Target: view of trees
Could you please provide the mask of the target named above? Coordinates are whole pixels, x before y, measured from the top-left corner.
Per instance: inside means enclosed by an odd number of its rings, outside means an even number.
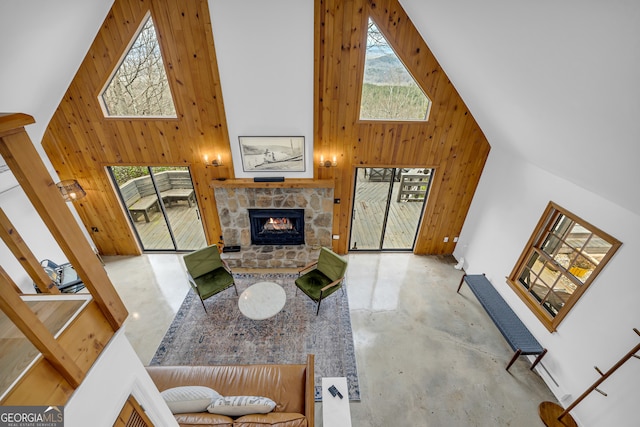
[[[175,117],[176,114],[153,22],[150,16],[145,23],[129,51],[125,56],[102,95],[105,107],[109,116],[138,117],[144,116]],[[368,21],[367,50],[361,99],[360,120],[426,120],[430,101],[409,73],[372,20]]]
[[[117,184],[119,187],[131,180],[143,176],[149,176],[149,168],[146,166],[116,166],[111,168]],[[171,170],[184,170],[184,167],[153,167],[154,174],[155,173]]]
[[[426,120],[426,118],[429,102],[419,87],[406,85],[383,85],[364,83],[363,87],[361,100],[360,119],[363,120],[369,119],[374,120]]]
[[[161,53],[152,19],[149,17],[131,48],[118,68],[102,95],[103,100],[109,116],[164,116],[175,117],[176,113],[164,67]]]
[[[426,120],[430,101],[406,69],[375,24],[369,19],[367,43],[367,50],[361,99],[360,114],[360,120]]]

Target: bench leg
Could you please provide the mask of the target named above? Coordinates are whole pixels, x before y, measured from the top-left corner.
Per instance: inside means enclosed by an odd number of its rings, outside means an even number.
[[[145,222],[149,222],[148,216],[146,211],[144,210],[132,210],[134,211],[130,211],[131,215],[132,218],[134,222],[138,222],[141,216],[145,218]]]
[[[457,293],[459,293],[462,286],[464,282],[464,280],[466,276],[466,274],[462,276],[461,280],[457,289]]]
[[[519,348],[515,353],[513,357],[507,366],[506,368],[507,372],[509,369],[516,360],[517,360],[521,353],[521,351]]]
[[[532,365],[531,364],[530,370],[533,370],[535,367],[540,361],[547,351],[546,347],[537,357]]]

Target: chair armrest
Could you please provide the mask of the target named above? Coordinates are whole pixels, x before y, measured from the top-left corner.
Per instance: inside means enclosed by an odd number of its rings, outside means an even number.
[[[321,292],[323,292],[330,288],[335,286],[341,283],[344,278],[344,277],[341,278],[327,285],[321,289]]]
[[[224,269],[231,274],[232,273],[231,269],[228,264],[227,261],[221,258],[221,261]]]
[[[194,279],[191,274],[187,270],[187,275],[188,281],[189,281],[191,286],[195,289],[197,288],[197,285]]]
[[[317,266],[318,262],[316,261],[314,262],[309,264],[303,267],[298,270],[298,274],[301,274],[303,271],[311,269],[313,267]]]

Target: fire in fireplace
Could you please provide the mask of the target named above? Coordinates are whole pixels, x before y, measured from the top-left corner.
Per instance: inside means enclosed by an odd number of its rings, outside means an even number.
[[[253,245],[299,245],[304,244],[304,209],[249,209],[249,213],[251,232],[251,240]]]

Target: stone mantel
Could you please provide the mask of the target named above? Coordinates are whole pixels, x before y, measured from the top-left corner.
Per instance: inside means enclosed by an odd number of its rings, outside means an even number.
[[[334,188],[334,180],[330,179],[319,180],[313,179],[291,179],[285,178],[284,182],[256,182],[252,179],[241,179],[215,180],[211,181],[210,188],[291,188]]]

